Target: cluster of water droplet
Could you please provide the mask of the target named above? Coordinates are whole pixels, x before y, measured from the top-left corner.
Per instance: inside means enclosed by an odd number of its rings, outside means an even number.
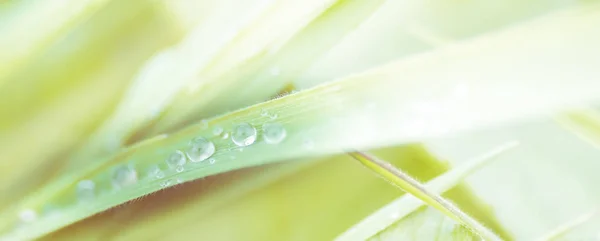
[[[180,150],[175,150],[164,159],[164,163],[160,163],[149,166],[146,170],[145,176],[141,177],[151,180],[164,180],[158,184],[163,188],[184,182],[179,178],[173,179],[167,178],[167,173],[180,173],[184,171],[187,163],[205,163],[212,164],[216,163],[216,159],[211,157],[216,153],[216,148],[213,142],[203,137],[197,137],[190,140],[185,148]],[[215,127],[212,131],[213,136],[226,140],[230,139],[233,144],[243,150],[243,148],[254,144],[258,138],[258,132],[256,128],[250,124],[246,123],[240,123],[229,132],[220,127]],[[132,163],[128,165],[120,165],[113,168],[109,178],[113,190],[117,191],[135,185],[140,177],[136,169]],[[97,182],[89,179],[85,179],[78,182],[75,187],[75,194],[78,202],[83,204],[94,199],[99,195]],[[277,144],[282,142],[286,138],[287,134],[286,129],[280,123],[266,123],[262,125],[262,136],[265,143],[270,144]],[[18,214],[20,223],[30,223],[34,221],[38,218],[38,213],[32,209],[24,209]],[[271,115],[265,111],[260,114],[275,119],[277,115]],[[229,158],[235,160],[235,154]],[[166,164],[167,169],[160,168]]]

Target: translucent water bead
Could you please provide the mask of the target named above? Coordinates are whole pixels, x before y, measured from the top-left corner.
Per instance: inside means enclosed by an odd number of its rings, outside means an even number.
[[[183,166],[184,166],[186,162],[186,158],[184,153],[178,150],[177,150],[169,156],[165,161],[170,168],[174,169],[178,172],[184,171],[183,170]]]
[[[195,138],[190,141],[188,149],[186,153],[192,162],[201,162],[207,159],[212,156],[215,152],[216,150],[214,144],[210,141],[202,137],[199,137]]]
[[[244,146],[248,146],[252,144],[256,141],[257,137],[257,132],[255,128],[249,124],[247,123],[242,123],[235,127],[234,131],[231,134],[231,138],[235,145],[243,147]]]
[[[158,165],[153,165],[149,167],[148,172],[148,176],[153,179],[161,179],[165,177],[165,174]]]
[[[266,123],[262,125],[263,133],[263,137],[266,143],[271,144],[277,144],[283,141],[287,135],[287,133],[285,129],[281,124],[277,123]]]
[[[95,197],[96,186],[94,181],[88,180],[83,180],[79,182],[78,183],[76,189],[77,199],[80,201],[84,201],[94,199]]]
[[[138,182],[137,172],[133,167],[128,165],[129,166],[120,166],[116,168],[113,170],[112,179],[113,186],[120,188],[132,185]]]

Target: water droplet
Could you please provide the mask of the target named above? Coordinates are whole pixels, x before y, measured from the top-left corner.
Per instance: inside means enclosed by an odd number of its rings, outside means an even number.
[[[201,121],[201,125],[203,129],[207,129],[209,125],[208,122],[209,121],[204,119],[202,120]]]
[[[211,158],[210,160],[209,158],[209,163],[212,164],[213,164],[217,161],[213,158]]]
[[[172,184],[172,180],[170,179],[168,179],[160,183],[160,186],[163,188],[170,186]]]
[[[93,181],[89,180],[83,180],[79,182],[78,183],[76,189],[76,193],[78,200],[83,201],[90,200],[95,198],[95,184]]]
[[[213,130],[213,135],[218,136],[222,134],[223,130],[223,128],[221,127],[215,127]]]
[[[178,179],[177,177],[176,182],[179,184],[183,183],[183,180],[179,178]]]
[[[151,178],[161,179],[165,177],[165,173],[162,171],[158,165],[152,165],[148,170],[148,176]]]
[[[172,168],[178,168],[176,167],[182,166],[186,163],[186,159],[184,153],[178,150],[177,150],[169,156],[165,161],[171,169]]]
[[[247,146],[253,144],[256,140],[257,136],[257,132],[255,128],[249,124],[247,123],[242,123],[237,126],[234,130],[231,136],[232,141],[238,146]]]
[[[200,162],[205,160],[211,156],[215,153],[215,147],[213,143],[206,139],[202,137],[198,137],[191,140],[187,151],[187,155],[191,160],[193,162]]]
[[[19,212],[19,219],[24,223],[30,223],[35,221],[36,219],[37,221],[38,216],[37,212],[32,209],[26,209]]]
[[[269,116],[269,114],[267,110],[265,109],[261,109],[261,111],[260,115],[264,117]]]
[[[271,120],[277,119],[278,118],[278,114],[274,114],[269,116]]]
[[[271,144],[277,144],[284,140],[287,135],[287,133],[285,129],[281,124],[275,123],[266,123],[262,125],[263,133],[263,137],[266,143]]]
[[[120,166],[116,168],[115,168],[113,172],[112,178],[112,182],[115,187],[120,188],[132,185],[136,183],[137,183],[137,173],[135,169],[131,166]]]
[[[221,136],[222,139],[225,139],[229,138],[229,133],[228,132],[224,132]]]
[[[176,172],[180,173],[184,171],[184,167],[182,166],[177,166],[176,168]]]

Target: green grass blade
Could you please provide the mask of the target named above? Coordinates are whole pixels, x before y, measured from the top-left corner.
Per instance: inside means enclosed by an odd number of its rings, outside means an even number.
[[[463,224],[486,240],[494,241],[502,239],[465,213],[464,213],[454,205],[439,195],[431,191],[427,187],[415,180],[407,174],[396,168],[391,164],[365,153],[359,152],[351,152],[350,155],[383,178],[403,190],[443,213],[455,221]]]
[[[203,239],[210,240],[260,240],[265,241],[296,240],[331,240],[348,227],[398,195],[398,190],[365,170],[362,166],[346,154],[314,159],[315,163],[307,169],[302,170],[275,182],[233,199],[224,198],[216,192],[204,190],[203,186],[223,190],[234,188],[223,186],[214,182],[219,180],[228,182],[228,178],[243,173],[253,173],[257,176],[264,176],[267,168],[274,166],[288,166],[300,163],[292,162],[254,168],[200,180],[157,193],[141,200],[129,203],[61,230],[41,240],[55,240],[68,239],[74,231],[84,237],[98,237],[104,241],[102,233],[112,233],[112,223],[117,223],[120,231],[115,240],[146,240],[150,239],[173,240]],[[447,170],[448,166],[434,157],[421,145],[416,144],[372,150],[376,154],[388,159],[414,176],[424,180],[430,180]],[[458,187],[450,193],[465,196],[455,200],[462,205],[477,203],[464,188]],[[163,202],[156,200],[187,199],[184,203]],[[320,202],[314,202],[314,193],[320,193]],[[272,229],[273,225],[284,225],[288,228]],[[217,229],[213,228],[222,225],[229,229]],[[314,214],[319,214],[320,219],[314,220]],[[253,182],[250,178],[239,183]],[[490,223],[496,223],[486,218],[486,224]],[[115,218],[114,213],[124,213]]]
[[[551,232],[536,239],[536,241],[546,241],[557,240],[566,234],[596,217],[600,216],[600,209],[596,208],[596,209],[590,211],[574,219],[569,221],[558,227]]]
[[[458,2],[410,0],[406,1],[388,1],[370,18],[362,24],[360,28],[349,35],[314,64],[311,68],[295,81],[296,85],[302,88],[310,87],[339,77],[361,72],[369,68],[430,50],[436,47],[475,37],[503,28],[509,27],[554,11],[576,5],[581,5],[583,1],[564,1],[558,0],[538,1],[534,4],[529,1],[510,0],[501,2],[495,1],[464,1]],[[479,21],[482,16],[486,16],[485,21]]]
[[[4,22],[0,29],[0,49],[3,49],[0,53],[0,73],[0,88],[7,81],[6,77],[26,61],[35,56],[44,48],[63,35],[76,25],[82,23],[97,11],[106,5],[110,0],[61,1],[61,0],[52,0],[48,1],[20,1],[11,7],[13,11],[7,11],[8,15],[0,16],[0,21]]]
[[[370,241],[395,241],[399,240],[406,241],[481,241],[482,239],[466,227],[457,223],[449,217],[445,216],[437,210],[427,206],[418,209],[391,226],[382,232],[368,239]]]
[[[424,203],[420,201],[411,195],[403,195],[403,196],[389,203],[361,221],[337,237],[335,241],[365,240],[373,236],[390,226],[395,222],[403,218],[421,207]],[[450,170],[424,185],[429,190],[436,193],[444,193],[456,185],[469,175],[493,160],[499,155],[517,146],[518,142],[515,141],[506,143],[470,160],[463,164]]]
[[[597,110],[590,108],[579,108],[579,110],[573,111],[557,116],[555,119],[563,128],[565,128],[573,133],[583,140],[600,149],[600,114]]]

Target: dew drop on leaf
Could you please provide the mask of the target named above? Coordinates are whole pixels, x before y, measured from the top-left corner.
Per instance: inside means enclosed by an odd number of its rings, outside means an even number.
[[[177,166],[176,168],[176,172],[178,172],[179,173],[184,171],[184,167],[182,166]]]
[[[202,137],[198,137],[191,140],[187,151],[187,155],[193,163],[194,162],[200,162],[205,160],[211,156],[215,153],[215,148],[214,144],[210,141]]]
[[[170,186],[172,182],[172,180],[170,179],[168,179],[160,183],[160,186],[164,188]]]
[[[213,135],[218,136],[222,134],[223,130],[223,128],[221,127],[215,127],[212,132],[213,132]]]
[[[151,178],[161,179],[165,177],[165,175],[163,171],[162,171],[158,165],[152,165],[148,170],[148,176]]]
[[[137,183],[137,173],[135,169],[130,166],[120,166],[115,169],[114,169],[112,177],[112,182],[114,186],[119,188],[132,185],[136,183]]]
[[[255,128],[249,124],[247,123],[242,123],[237,126],[232,133],[231,136],[232,141],[238,146],[247,146],[252,144],[256,141],[257,137],[257,132]]]
[[[177,167],[182,166],[186,163],[186,159],[185,156],[182,151],[177,150],[173,153],[165,160],[166,162],[170,168],[179,168]]]
[[[94,182],[90,180],[83,180],[79,182],[78,183],[76,187],[76,192],[77,198],[79,201],[83,201],[90,200],[95,198],[95,190],[96,186]]]
[[[261,109],[261,111],[260,115],[264,117],[269,116],[269,114],[267,110],[263,109]]]
[[[211,158],[210,160],[209,158],[209,163],[212,164],[213,164],[217,161],[213,158]]]
[[[201,125],[203,129],[207,129],[209,125],[208,122],[208,120],[201,120]]]
[[[277,144],[284,140],[287,135],[287,133],[285,129],[281,124],[277,123],[266,123],[262,125],[263,133],[263,137],[266,143],[271,144]]]

